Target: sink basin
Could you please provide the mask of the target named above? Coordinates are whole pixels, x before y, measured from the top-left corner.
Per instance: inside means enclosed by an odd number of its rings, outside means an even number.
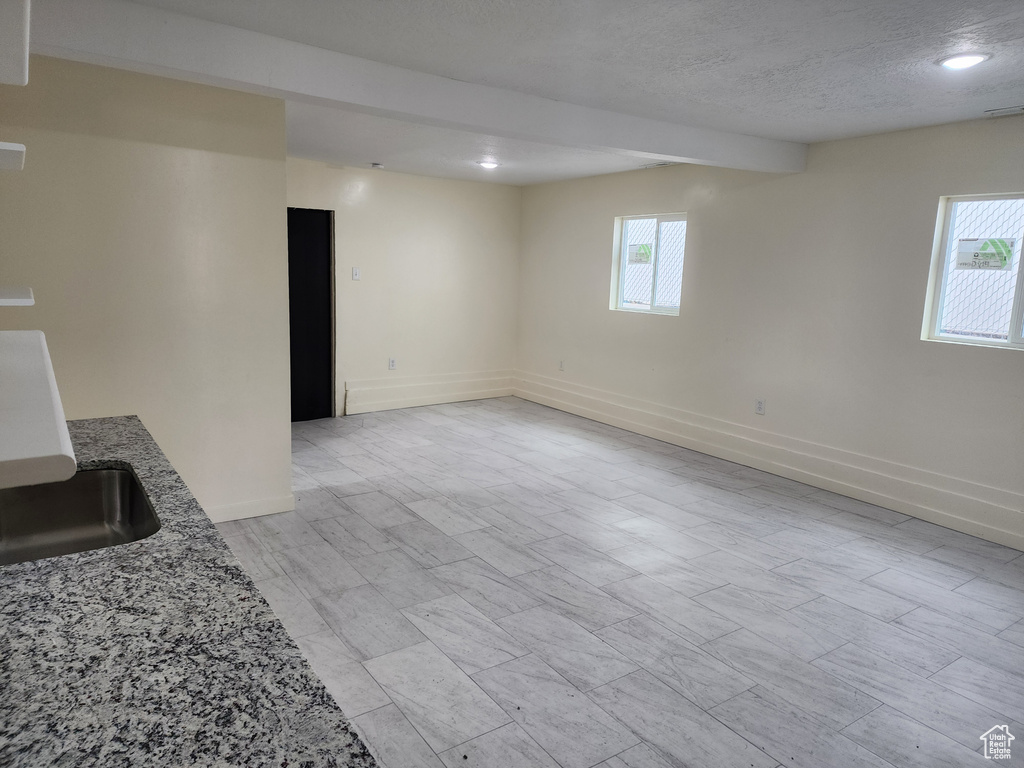
[[[67,481],[0,490],[0,565],[10,564],[114,546],[146,538],[160,529],[160,522],[153,507],[133,472],[122,469],[81,470]]]

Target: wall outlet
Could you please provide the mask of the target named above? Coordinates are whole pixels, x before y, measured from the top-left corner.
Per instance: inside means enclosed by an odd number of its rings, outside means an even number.
[[[766,400],[761,398],[755,400],[754,411],[756,415],[760,415],[762,416],[766,414]]]
[[[388,360],[388,370],[397,370],[397,363],[395,358],[391,357]]]
[[[357,267],[352,267],[352,281],[359,281],[361,278],[360,269]]]

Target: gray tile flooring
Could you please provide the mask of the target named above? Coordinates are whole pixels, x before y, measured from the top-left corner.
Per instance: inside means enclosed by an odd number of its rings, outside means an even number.
[[[297,511],[218,526],[324,682],[386,768],[477,766],[484,768],[735,768],[983,765],[981,734],[1004,723],[1019,737],[1008,765],[1024,764],[1024,554],[854,500],[517,399],[504,398],[308,422],[292,428]]]

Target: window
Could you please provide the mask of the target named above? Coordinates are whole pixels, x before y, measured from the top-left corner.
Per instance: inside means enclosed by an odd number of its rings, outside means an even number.
[[[615,255],[613,260],[611,309],[675,315],[679,314],[686,228],[686,214],[666,214],[615,218]]]
[[[1024,311],[1024,271],[1020,267],[1022,242],[1024,238],[1024,195],[943,198],[940,210],[942,217],[940,235],[933,263],[924,338],[928,339],[995,346],[1024,348],[1022,336],[1022,315]]]

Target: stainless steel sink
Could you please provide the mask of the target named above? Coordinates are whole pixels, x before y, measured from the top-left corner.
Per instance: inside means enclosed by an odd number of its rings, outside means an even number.
[[[121,469],[81,470],[68,481],[0,490],[0,565],[9,564],[114,546],[146,538],[159,530],[161,524],[154,509],[133,472]]]

